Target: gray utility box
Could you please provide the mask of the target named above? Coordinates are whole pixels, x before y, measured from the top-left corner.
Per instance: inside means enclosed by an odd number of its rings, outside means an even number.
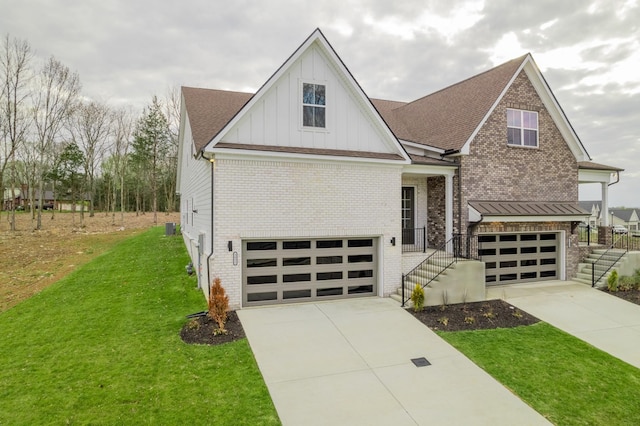
[[[169,223],[165,223],[165,235],[169,236],[171,235],[175,235],[176,233],[176,223],[174,222],[167,222]]]

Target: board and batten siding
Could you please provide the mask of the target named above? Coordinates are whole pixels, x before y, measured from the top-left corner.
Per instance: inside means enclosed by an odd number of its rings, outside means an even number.
[[[316,45],[303,54],[290,67],[223,137],[223,142],[273,146],[286,146],[323,149],[332,149],[389,153],[397,153],[397,148],[391,145],[374,123],[378,120],[352,91],[322,51]],[[326,85],[326,129],[306,128],[302,126],[302,82]]]
[[[180,201],[180,229],[192,262],[197,273],[199,272],[200,286],[206,289],[206,282],[201,281],[207,279],[208,275],[206,260],[211,251],[211,163],[205,159],[195,159],[190,149],[193,143],[189,121],[185,119],[184,128],[184,143],[181,158]],[[204,241],[206,245],[199,251],[204,254],[198,259],[199,250],[198,245],[199,234],[205,234]]]
[[[242,241],[261,239],[293,239],[339,237],[378,237],[379,281],[380,295],[388,295],[398,287],[401,275],[400,206],[401,166],[335,161],[312,162],[273,160],[255,160],[217,156],[215,164],[214,202],[215,208],[214,225],[216,237],[212,262],[212,274],[220,277],[230,299],[230,305],[240,308],[242,284]],[[390,242],[394,236],[397,242],[394,247]],[[227,250],[230,241],[233,251]]]

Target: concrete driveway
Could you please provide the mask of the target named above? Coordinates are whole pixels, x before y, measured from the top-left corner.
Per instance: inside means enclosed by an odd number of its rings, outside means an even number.
[[[245,309],[238,313],[280,418],[284,425],[496,425],[535,425],[549,424],[544,418],[404,310],[394,300],[375,297],[316,303]],[[431,365],[418,367],[410,360],[424,357]]]
[[[490,288],[487,292],[488,299],[500,298],[552,325],[587,342],[596,347],[640,369],[640,306],[623,300],[583,284],[570,281],[546,281],[537,283],[503,286]]]

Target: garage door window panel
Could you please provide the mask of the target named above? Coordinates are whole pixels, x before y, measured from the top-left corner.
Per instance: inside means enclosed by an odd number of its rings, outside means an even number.
[[[247,295],[247,298],[249,302],[257,302],[272,301],[277,300],[277,292],[275,291],[270,291],[272,292],[251,293]]]
[[[289,299],[306,298],[310,298],[311,296],[311,290],[309,289],[305,289],[301,290],[293,290],[283,291],[283,299]]]
[[[283,277],[283,282],[285,283],[304,282],[311,281],[311,274],[309,273],[302,273],[300,274],[284,274]]]
[[[277,275],[268,275],[264,276],[251,276],[247,278],[247,284],[252,285],[272,284],[277,283]]]
[[[315,294],[319,297],[336,296],[338,296],[343,295],[344,291],[345,290],[341,287],[334,287],[330,288],[321,288],[317,289],[317,294]]]
[[[258,242],[248,242],[247,245],[247,250],[250,251],[277,250],[277,243],[274,241],[260,241]]]
[[[342,271],[337,271],[335,272],[329,272],[317,273],[316,278],[316,280],[320,281],[333,280],[340,280],[344,277]]]
[[[311,263],[311,257],[297,257],[293,258],[284,258],[283,261],[283,266],[293,266],[310,265]]]
[[[268,258],[266,259],[247,259],[247,267],[250,268],[255,268],[276,267],[277,265],[277,259],[275,258]]]
[[[343,259],[342,256],[318,256],[316,259],[316,263],[317,265],[326,264],[339,264],[343,263]]]
[[[311,241],[284,241],[283,244],[283,249],[286,250],[291,250],[310,249],[311,247]]]

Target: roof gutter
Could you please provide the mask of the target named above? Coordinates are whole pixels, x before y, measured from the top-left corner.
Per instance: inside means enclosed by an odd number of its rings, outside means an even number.
[[[619,183],[620,179],[619,175],[619,171],[614,172],[616,173],[616,181],[608,184],[608,186],[611,186],[615,184]]]

